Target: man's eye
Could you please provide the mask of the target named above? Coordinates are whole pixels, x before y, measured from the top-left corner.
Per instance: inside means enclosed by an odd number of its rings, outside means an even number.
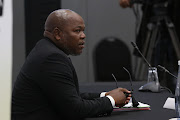
[[[75,30],[75,32],[79,32],[78,33],[82,30],[77,29],[79,30]]]

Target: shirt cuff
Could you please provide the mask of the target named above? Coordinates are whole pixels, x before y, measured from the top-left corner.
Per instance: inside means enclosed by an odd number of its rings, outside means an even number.
[[[100,95],[100,97],[105,97],[105,94],[108,92],[102,92]]]
[[[108,95],[105,97],[108,97],[111,102],[113,108],[114,106],[115,108],[115,101],[112,96]]]

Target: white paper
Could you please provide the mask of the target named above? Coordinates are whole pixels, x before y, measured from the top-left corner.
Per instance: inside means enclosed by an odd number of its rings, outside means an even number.
[[[176,118],[170,118],[172,119],[168,119],[171,120],[179,120]]]
[[[137,108],[150,107],[150,105],[139,102],[138,101],[139,105],[138,104]],[[132,102],[130,102],[124,106],[122,107],[133,107],[133,106]]]
[[[164,108],[170,109],[174,109],[175,111],[175,98],[172,98],[168,97],[163,107]]]
[[[139,102],[138,101],[139,105],[138,104],[137,108],[145,108],[150,107],[150,105]],[[133,106],[132,102],[130,101],[129,103],[123,106],[123,108],[132,108]],[[113,107],[116,108],[120,108],[118,107]]]

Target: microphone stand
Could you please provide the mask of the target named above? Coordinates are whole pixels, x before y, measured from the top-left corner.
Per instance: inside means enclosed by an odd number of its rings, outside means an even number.
[[[156,92],[160,92],[160,84],[158,78],[157,72],[157,68],[155,67],[149,67],[148,74],[148,78],[147,83],[139,88],[139,91],[147,91]]]
[[[143,55],[137,46],[134,42],[131,42],[132,45],[138,52],[142,57],[144,61],[148,64],[149,68],[148,73],[148,77],[147,84],[144,85],[139,88],[139,91],[147,91],[156,92],[160,92],[160,84],[158,79],[157,68],[156,67],[152,67],[150,64]]]

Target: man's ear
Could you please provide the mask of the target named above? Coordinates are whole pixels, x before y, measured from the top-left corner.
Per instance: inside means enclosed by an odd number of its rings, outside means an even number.
[[[53,31],[54,38],[57,40],[60,40],[61,38],[62,31],[58,28],[56,27]]]

